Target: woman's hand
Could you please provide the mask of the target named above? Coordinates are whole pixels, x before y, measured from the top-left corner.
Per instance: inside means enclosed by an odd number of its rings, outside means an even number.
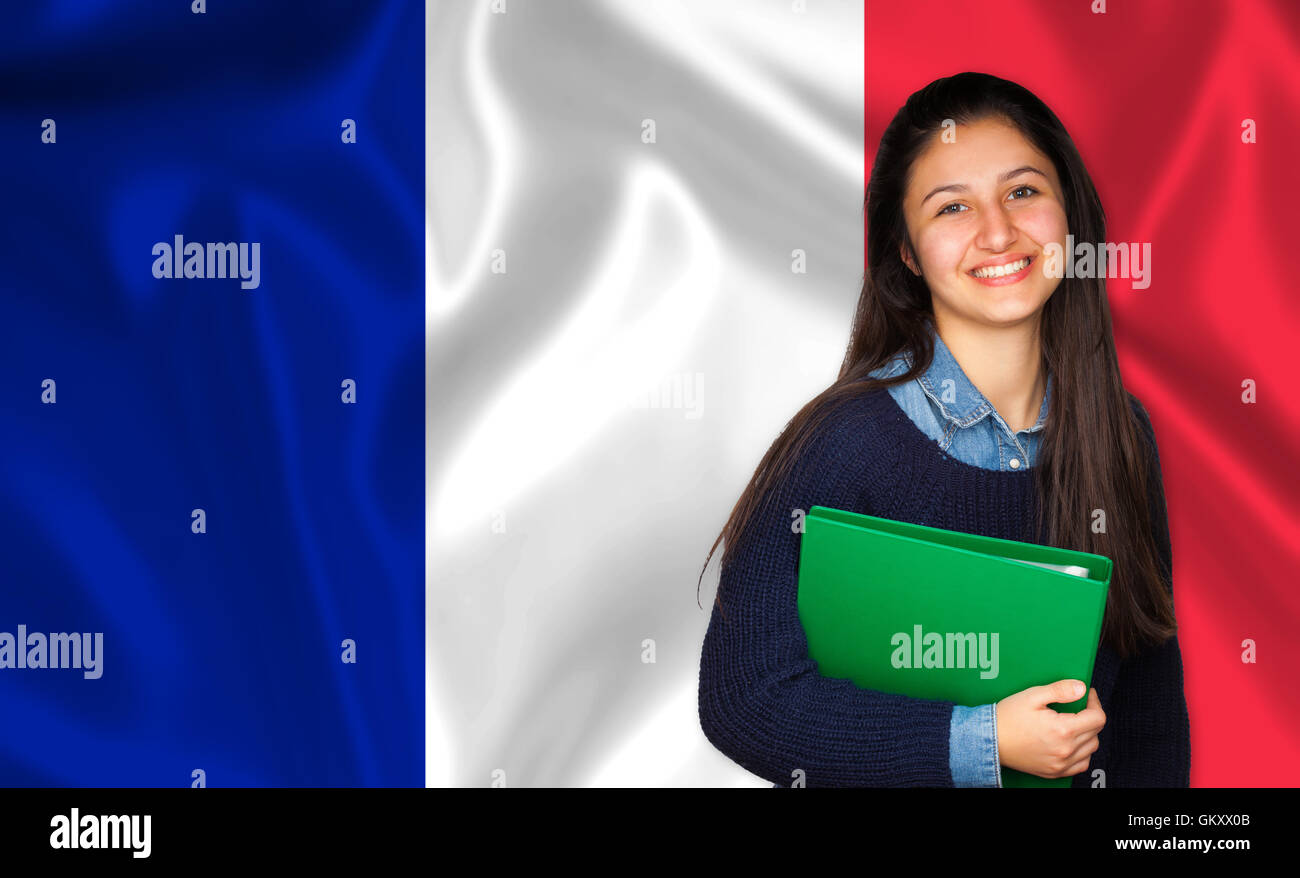
[[[1001,700],[996,704],[997,740],[999,760],[1003,766],[1045,778],[1058,778],[1075,775],[1087,769],[1091,754],[1099,748],[1098,734],[1107,721],[1095,689],[1089,689],[1087,706],[1078,713],[1059,713],[1047,706],[1053,703],[1070,703],[1081,697],[1083,685],[1079,680],[1064,680],[1048,685],[1031,687]]]

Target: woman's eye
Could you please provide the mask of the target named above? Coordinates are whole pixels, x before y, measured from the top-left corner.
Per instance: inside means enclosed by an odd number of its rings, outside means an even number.
[[[937,216],[952,215],[956,213],[965,211],[965,206],[959,203],[952,203],[945,206],[938,211]],[[1021,200],[1033,194],[1038,194],[1038,190],[1031,186],[1025,185],[1012,190],[1012,196],[1022,192],[1026,195],[1013,200]]]

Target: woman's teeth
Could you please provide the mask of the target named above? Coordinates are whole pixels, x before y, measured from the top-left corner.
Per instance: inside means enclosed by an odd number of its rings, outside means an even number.
[[[1000,266],[978,269],[970,273],[975,277],[982,278],[996,278],[1014,274],[1022,270],[1030,264],[1031,259],[1027,258],[1011,263]]]

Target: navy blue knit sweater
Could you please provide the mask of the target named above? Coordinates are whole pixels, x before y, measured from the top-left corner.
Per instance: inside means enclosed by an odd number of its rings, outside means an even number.
[[[800,769],[807,787],[953,786],[948,753],[952,702],[914,698],[859,688],[852,681],[822,677],[809,653],[796,608],[799,535],[792,528],[794,510],[818,505],[999,538],[1029,541],[1034,504],[1033,471],[996,471],[969,465],[948,455],[913,423],[883,388],[837,408],[811,440],[784,481],[766,494],[748,533],[720,573],[721,613],[715,604],[701,654],[699,708],[702,731],[718,749],[746,769],[781,786],[789,786]],[[1072,778],[1073,787],[1093,786],[1095,769],[1103,769],[1105,787],[1188,786],[1190,762],[1189,727],[1177,636],[1124,662],[1105,644],[1098,649],[1092,681],[1107,717],[1088,769]],[[1172,589],[1172,556],[1163,488],[1157,480],[1151,497],[1158,549]],[[1130,400],[1150,443],[1158,474],[1159,464],[1154,434],[1144,408],[1130,393]]]

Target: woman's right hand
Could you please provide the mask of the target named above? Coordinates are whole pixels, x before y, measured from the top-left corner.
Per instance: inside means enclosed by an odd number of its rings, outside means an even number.
[[[1045,778],[1058,778],[1075,775],[1087,769],[1091,754],[1099,748],[1098,735],[1106,720],[1095,689],[1089,689],[1087,706],[1078,713],[1060,713],[1047,706],[1053,703],[1072,703],[1080,697],[1083,684],[1077,680],[1063,680],[1052,684],[1032,687],[1007,697],[996,703],[997,741],[999,760],[1003,766]]]

